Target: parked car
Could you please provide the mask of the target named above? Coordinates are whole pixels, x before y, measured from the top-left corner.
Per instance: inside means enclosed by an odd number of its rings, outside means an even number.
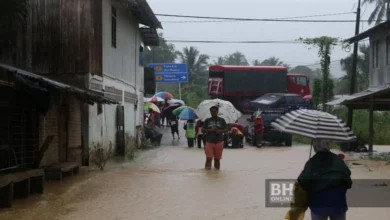
[[[264,125],[263,141],[264,141],[281,144],[283,143],[287,146],[292,146],[292,135],[287,133],[281,132],[277,130],[271,126],[271,122],[272,122],[287,112],[286,110],[274,109],[276,110],[267,109],[269,110],[264,110],[260,113],[263,119]],[[246,119],[251,123],[245,128],[247,129],[246,142],[250,142],[253,146],[257,146],[256,132],[255,131],[253,121],[253,117]]]
[[[259,110],[274,109],[285,109],[289,111],[296,110],[304,108],[305,109],[312,109],[313,107],[311,102],[312,101],[303,99],[302,96],[296,94],[278,93],[270,93],[262,96],[250,102],[250,111],[251,113],[255,112]]]

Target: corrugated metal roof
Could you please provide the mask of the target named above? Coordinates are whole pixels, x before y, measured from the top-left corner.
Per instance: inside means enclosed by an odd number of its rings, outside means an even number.
[[[386,21],[384,22],[379,24],[359,34],[355,36],[345,40],[345,42],[352,43],[362,40],[368,37],[374,32],[380,29],[384,28],[388,28],[390,24],[390,21]]]
[[[30,72],[10,66],[6,64],[0,63],[0,67],[5,69],[13,73],[27,78],[31,80],[40,82],[45,84],[45,85],[64,92],[69,92],[74,94],[80,99],[84,101],[97,103],[114,104],[118,104],[118,102],[110,99],[106,97],[104,97],[104,94],[87,89],[78,88],[67,84],[50,79]]]
[[[157,32],[156,29],[152,28],[144,27],[140,27],[142,28],[139,28],[140,33],[143,40],[144,45],[147,46],[159,46],[159,37]]]
[[[137,21],[141,24],[148,26],[152,28],[162,28],[161,22],[159,21],[153,11],[150,7],[146,0],[127,0],[128,4],[129,10],[135,14]]]
[[[379,93],[389,90],[390,93],[390,88],[387,84],[386,86],[376,87],[368,88],[368,89],[358,93],[356,93],[350,96],[345,96],[338,99],[336,99],[326,103],[326,105],[330,105],[330,106],[346,104],[346,102],[348,102],[364,98],[371,95],[376,95],[374,94]]]

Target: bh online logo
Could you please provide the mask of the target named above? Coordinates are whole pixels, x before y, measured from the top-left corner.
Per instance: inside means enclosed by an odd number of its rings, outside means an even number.
[[[293,192],[294,190],[294,182],[290,181],[270,181],[268,186],[269,188],[269,203],[273,203],[286,204],[286,203],[290,204],[290,203],[294,202]]]

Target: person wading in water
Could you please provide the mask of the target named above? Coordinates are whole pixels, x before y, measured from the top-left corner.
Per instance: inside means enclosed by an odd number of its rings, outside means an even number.
[[[220,160],[222,159],[222,155],[224,144],[224,133],[228,131],[228,127],[226,121],[222,118],[218,117],[219,108],[216,106],[210,107],[210,112],[212,117],[205,120],[202,127],[202,132],[205,133],[204,138],[206,143],[205,146],[206,161],[205,168],[207,169],[211,169],[213,158],[214,160],[214,167],[219,170],[220,168]]]

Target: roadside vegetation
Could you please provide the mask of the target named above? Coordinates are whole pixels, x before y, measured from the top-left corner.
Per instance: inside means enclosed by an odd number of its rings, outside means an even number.
[[[212,61],[209,55],[202,53],[195,47],[185,47],[181,49],[177,49],[174,44],[168,43],[165,39],[162,33],[160,33],[160,46],[155,48],[155,56],[152,55],[152,51],[147,50],[145,54],[145,63],[169,63],[177,61],[187,63],[189,72],[189,84],[182,84],[182,98],[188,105],[196,108],[202,100],[209,99],[207,92],[207,78],[208,74],[207,70],[209,65],[239,65],[246,66],[250,65],[257,66],[284,66],[288,68],[290,73],[303,73],[309,75],[313,101],[316,105],[333,99],[335,94],[349,94],[350,80],[352,73],[352,52],[346,57],[338,61],[332,60],[331,51],[334,46],[342,46],[340,40],[332,37],[324,36],[316,38],[300,38],[299,41],[309,46],[317,48],[320,62],[318,65],[299,65],[294,67],[276,57],[270,57],[264,60],[248,60],[245,55],[239,51],[234,51],[230,54],[218,57]],[[360,44],[357,67],[357,73],[356,92],[361,92],[368,88],[369,76],[369,44]],[[390,144],[390,112],[374,112],[374,145],[383,145]],[[368,139],[368,111],[364,110],[354,110],[353,126],[353,130],[358,137],[367,143]],[[362,4],[377,4],[369,18],[369,24],[373,23],[377,24],[386,17],[385,11],[388,1],[380,1],[364,0]],[[178,84],[160,84],[158,90],[170,92],[176,97],[179,97]],[[336,109],[327,109],[323,107],[324,109],[346,121],[347,115],[347,110],[344,106]],[[344,75],[340,77],[335,77],[330,68],[335,62],[339,62]],[[293,137],[294,142],[310,144],[311,140],[296,136]],[[331,142],[331,148],[339,148],[338,144]]]

